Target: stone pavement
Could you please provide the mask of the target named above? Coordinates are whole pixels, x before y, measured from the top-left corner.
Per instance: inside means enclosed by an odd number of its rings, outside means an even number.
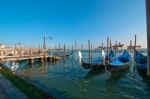
[[[23,94],[25,93],[23,93],[18,89],[7,79],[1,74],[0,75],[0,99],[28,99],[28,97]]]

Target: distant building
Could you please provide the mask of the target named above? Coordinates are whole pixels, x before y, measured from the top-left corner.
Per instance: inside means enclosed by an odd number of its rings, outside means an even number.
[[[110,47],[108,49],[114,49],[118,50],[127,49],[131,49],[129,48],[134,49],[134,46],[129,46],[119,43],[118,44],[110,45]],[[107,49],[107,47],[101,46],[100,46],[96,48],[96,50],[104,48],[105,49]],[[136,49],[140,49],[141,47],[141,45],[137,45],[136,48]]]
[[[125,44],[119,44],[121,43],[117,44],[111,47],[115,48],[113,49],[119,49],[117,50],[123,49],[124,45]]]
[[[127,49],[131,49],[129,48],[134,49],[134,46],[127,46]],[[141,45],[137,45],[136,48],[136,49],[140,49],[141,47]]]

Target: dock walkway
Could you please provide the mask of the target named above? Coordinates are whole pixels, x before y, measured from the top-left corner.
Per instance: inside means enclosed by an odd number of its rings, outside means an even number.
[[[38,59],[42,61],[45,60],[51,60],[49,61],[55,60],[59,60],[63,58],[55,55],[54,56],[50,55],[49,56],[49,51],[50,53],[51,49],[46,49],[30,48],[0,48],[0,60],[1,62],[6,61],[16,61],[25,60],[29,60],[31,63],[35,61],[34,60]]]

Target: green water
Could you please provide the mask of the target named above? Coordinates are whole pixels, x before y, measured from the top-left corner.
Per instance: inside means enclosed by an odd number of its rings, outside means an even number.
[[[28,62],[19,62],[19,68],[16,72],[25,79],[31,82],[40,88],[48,93],[53,95],[57,98],[62,99],[149,99],[150,95],[150,79],[147,78],[140,74],[139,73],[134,66],[135,65],[131,65],[130,69],[126,71],[122,72],[106,72],[105,70],[95,69],[97,70],[92,70],[84,69],[76,59],[75,55],[68,57],[66,60],[62,60],[55,63],[51,63],[49,62],[41,64],[42,63],[36,62],[32,65],[29,65]],[[93,52],[93,60],[97,60],[95,59],[101,54],[98,52]],[[86,57],[88,56],[88,52],[83,52],[83,56]],[[85,61],[89,59],[84,58]],[[116,54],[118,55],[122,52],[118,53]]]

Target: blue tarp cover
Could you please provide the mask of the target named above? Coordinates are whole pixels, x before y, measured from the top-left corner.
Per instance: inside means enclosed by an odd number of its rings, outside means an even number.
[[[118,58],[117,58],[112,62],[109,64],[116,66],[120,66],[124,64],[124,63],[118,60]]]
[[[122,55],[118,57],[119,61],[123,62],[126,63],[124,62],[129,62],[131,60],[131,56],[129,55],[128,51],[125,50],[123,54],[124,55]]]
[[[136,63],[140,65],[139,68],[144,69],[142,70],[147,70],[147,56],[145,56],[141,53],[137,51],[136,50],[136,55],[135,59]]]

